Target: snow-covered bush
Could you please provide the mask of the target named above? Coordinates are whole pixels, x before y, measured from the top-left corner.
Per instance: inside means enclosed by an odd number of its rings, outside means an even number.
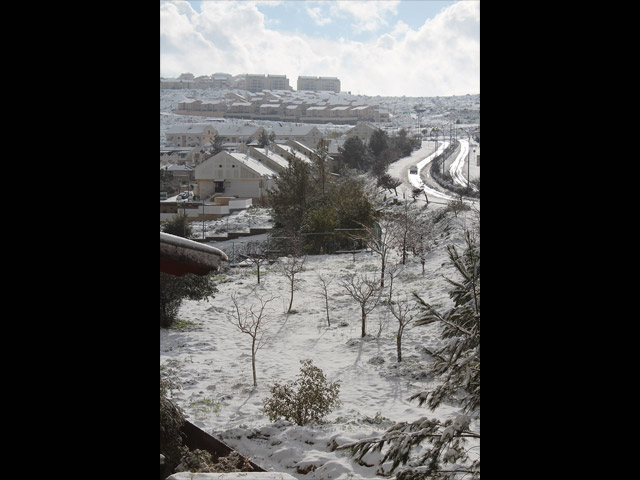
[[[276,382],[270,389],[271,397],[265,400],[263,411],[273,423],[283,417],[287,420],[295,423],[300,426],[305,425],[312,421],[320,421],[336,407],[340,404],[339,398],[339,386],[337,382],[329,383],[321,369],[313,365],[311,360],[301,360],[302,366],[296,380],[292,383],[282,385]]]

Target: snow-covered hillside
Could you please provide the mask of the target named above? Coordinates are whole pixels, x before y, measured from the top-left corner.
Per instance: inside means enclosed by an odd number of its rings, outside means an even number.
[[[189,327],[183,330],[160,330],[160,362],[162,371],[183,386],[174,393],[174,399],[186,412],[190,421],[228,444],[268,470],[286,472],[299,479],[330,480],[357,480],[377,478],[379,454],[368,454],[360,465],[344,451],[335,450],[335,446],[383,433],[393,422],[417,420],[422,417],[449,419],[460,413],[458,407],[446,403],[434,412],[407,400],[412,394],[429,389],[436,380],[430,377],[425,368],[430,359],[423,348],[441,345],[438,325],[408,328],[403,335],[403,361],[398,364],[396,354],[397,321],[386,306],[379,304],[367,318],[367,336],[362,338],[359,306],[339,283],[353,273],[379,279],[380,261],[376,253],[357,253],[354,258],[352,254],[308,256],[293,303],[296,313],[286,314],[289,298],[287,279],[277,272],[275,265],[261,268],[261,284],[257,284],[256,272],[249,268],[235,268],[216,276],[218,292],[208,301],[184,301],[178,315]],[[326,424],[299,426],[283,421],[271,423],[261,410],[273,382],[287,383],[294,380],[304,359],[310,359],[323,370],[330,382],[339,381],[341,406],[328,416]],[[418,259],[411,257],[403,266],[397,253],[392,254],[387,272],[394,272],[393,300],[413,302],[412,293],[417,293],[426,301],[443,310],[451,306],[447,277],[456,278],[445,249],[449,243],[463,249],[463,232],[478,220],[474,209],[455,216],[448,214],[449,229],[438,239],[438,245],[428,256],[424,275]],[[260,304],[260,299],[273,298],[267,307],[269,343],[257,352],[257,387],[253,388],[250,339],[231,324],[233,292],[242,298],[242,308]],[[329,326],[321,293],[320,275],[331,282],[329,288]],[[265,210],[254,209],[250,214],[252,224],[269,223]],[[246,224],[248,211],[229,218]],[[230,255],[231,245],[219,244]],[[471,427],[479,433],[479,419]],[[388,280],[383,296],[389,296]],[[480,455],[477,447],[471,455]]]
[[[405,129],[413,134],[420,128],[439,126],[445,128],[457,121],[457,127],[477,127],[480,122],[480,94],[469,95],[446,97],[387,97],[349,96],[367,104],[374,104],[389,112],[391,122],[384,122],[376,125],[380,127],[391,128],[396,132],[400,129]],[[165,147],[165,131],[169,126],[181,123],[194,123],[207,122],[206,117],[174,114],[172,110],[177,109],[178,103],[189,99],[214,100],[224,97],[231,90],[199,89],[174,90],[160,90],[160,146]],[[326,135],[330,132],[343,133],[352,128],[354,125],[315,124],[317,128]],[[215,119],[216,123],[222,122],[229,124],[246,123],[248,120],[228,119]],[[263,121],[254,123],[265,126],[268,130],[269,125],[276,122]],[[233,91],[239,94],[248,93],[243,91]],[[330,94],[337,96],[343,94]]]
[[[307,256],[292,305],[296,313],[286,314],[290,293],[287,280],[274,265],[261,267],[260,285],[253,267],[231,267],[216,276],[216,297],[200,301],[184,300],[180,309],[181,329],[160,330],[160,371],[182,386],[172,396],[194,424],[217,437],[268,470],[286,472],[301,480],[361,480],[378,478],[389,470],[390,462],[379,469],[380,454],[368,454],[360,464],[337,446],[381,434],[395,422],[416,420],[424,416],[443,420],[456,417],[461,409],[446,402],[434,412],[407,400],[411,395],[432,388],[438,381],[426,372],[430,358],[423,350],[443,345],[438,324],[408,328],[403,335],[402,362],[397,363],[396,346],[397,321],[382,301],[367,317],[367,337],[361,338],[360,308],[340,283],[351,274],[380,278],[380,259],[375,253],[363,252],[355,254]],[[424,275],[419,260],[411,255],[404,266],[397,251],[392,253],[387,265],[387,273],[393,273],[393,301],[414,303],[413,292],[442,311],[452,306],[446,277],[456,279],[455,269],[449,262],[446,246],[453,244],[462,251],[464,231],[479,222],[479,200],[469,202],[473,209],[455,215],[447,213],[448,228],[443,231],[435,248],[428,254]],[[304,359],[310,359],[325,372],[330,382],[339,381],[341,406],[331,413],[324,424],[299,426],[283,421],[273,423],[261,412],[271,384],[293,382]],[[479,95],[455,97],[417,98],[372,98],[390,111],[395,129],[451,124],[455,119],[479,126]],[[426,176],[429,158],[441,142],[423,141],[421,147],[410,156],[393,163],[387,172],[403,181],[395,201],[410,200],[414,181],[422,179],[429,195],[429,206],[421,196],[414,202],[422,215],[444,207],[451,198]],[[257,352],[257,387],[253,387],[250,338],[231,323],[233,312],[232,294],[237,294],[244,309],[272,297],[266,308],[269,342]],[[201,238],[203,226],[207,235],[273,226],[267,208],[252,207],[217,220],[191,223],[194,238]],[[210,99],[227,92],[211,90],[160,90],[161,148],[166,129],[173,124],[207,121],[204,117],[172,114],[178,103],[188,98]],[[233,262],[242,242],[266,239],[266,234],[210,244],[225,251]],[[324,133],[345,133],[352,125],[315,125]],[[329,325],[321,292],[321,277],[329,283]],[[479,177],[479,167],[473,162],[460,171],[473,179]],[[408,169],[418,163],[424,172],[415,179],[409,177]],[[469,451],[473,459],[480,455],[478,443]],[[479,419],[473,420],[472,430],[480,432]],[[388,298],[390,282],[388,278],[382,298]],[[383,194],[390,206],[391,194]],[[232,123],[246,120],[224,120]]]

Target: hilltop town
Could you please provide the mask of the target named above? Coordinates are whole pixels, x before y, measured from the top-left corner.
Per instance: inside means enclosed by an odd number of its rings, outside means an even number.
[[[191,73],[185,73],[176,79],[160,78],[160,91],[175,90],[197,92],[189,94],[172,109],[172,113],[216,118],[243,119],[262,121],[281,121],[318,124],[334,123],[354,125],[361,121],[380,123],[392,123],[398,120],[398,115],[406,114],[406,97],[396,101],[391,97],[373,97],[354,95],[350,92],[342,92],[340,79],[333,77],[319,77],[299,76],[297,82],[297,90],[293,90],[285,75],[245,74],[233,77],[229,74],[218,73],[207,76],[194,77]],[[465,123],[479,123],[479,95],[469,95],[461,97],[438,97],[414,99],[411,106],[416,108],[415,113],[428,117],[449,113],[454,121]]]
[[[244,198],[255,205],[266,202],[266,193],[292,156],[310,163],[321,140],[326,148],[334,172],[340,167],[335,160],[347,140],[356,136],[366,145],[376,130],[383,130],[390,138],[400,134],[423,140],[452,138],[471,133],[479,139],[480,94],[449,97],[373,97],[326,90],[291,90],[287,81],[280,84],[286,89],[264,89],[257,91],[228,87],[233,84],[257,90],[269,80],[283,76],[254,76],[265,81],[258,85],[245,75],[240,83],[231,83],[231,75],[224,76],[224,82],[214,73],[206,83],[202,78],[184,78],[175,80],[182,88],[166,86],[160,90],[160,147],[161,201],[181,192],[189,190],[194,200],[215,202],[216,206],[193,213],[197,219],[212,219],[229,212],[229,208],[221,208],[222,197]],[[161,205],[161,221],[177,213],[177,206]],[[201,88],[187,88],[196,85]]]

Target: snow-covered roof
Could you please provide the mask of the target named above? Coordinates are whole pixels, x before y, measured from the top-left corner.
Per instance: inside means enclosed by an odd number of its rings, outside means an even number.
[[[288,124],[284,123],[286,124],[273,126],[268,127],[268,131],[273,131],[277,135],[307,135],[311,133],[316,128],[315,126],[305,125]]]
[[[307,163],[311,163],[311,159],[307,156],[293,148],[292,146],[283,144],[280,144],[279,147],[283,149],[288,153],[303,161]]]
[[[254,147],[256,151],[268,157],[268,158],[284,168],[288,168],[289,162],[285,158],[269,149],[263,148]]]
[[[160,232],[160,271],[166,273],[178,276],[182,276],[187,273],[202,275],[219,270],[221,261],[229,261],[228,256],[221,250],[215,247],[203,244],[181,237],[162,232]]]
[[[182,165],[172,164],[165,168],[166,170],[181,171],[189,171],[193,170],[193,167],[186,165]]]
[[[260,162],[244,153],[232,152],[234,153],[227,153],[244,165],[260,175],[277,177],[279,174]]]
[[[167,134],[194,134],[205,133],[209,130],[216,130],[212,125],[203,123],[194,123],[192,124],[179,124],[170,126],[166,131]]]
[[[160,153],[187,153],[193,150],[195,148],[193,147],[188,147],[170,146],[166,146],[164,147],[160,147]]]
[[[243,126],[233,125],[221,125],[217,127],[218,134],[222,136],[238,135],[242,136],[243,135],[253,135],[263,127],[258,126],[242,125]]]
[[[294,140],[290,141],[299,147],[297,148],[300,148],[311,153],[315,151],[315,149],[311,148],[304,144],[296,140]]]

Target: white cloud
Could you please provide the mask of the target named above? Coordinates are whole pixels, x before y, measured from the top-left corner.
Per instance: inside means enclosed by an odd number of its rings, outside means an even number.
[[[331,23],[331,18],[322,11],[320,7],[312,7],[306,6],[306,10],[309,15],[314,21],[317,25],[322,26]]]
[[[336,15],[345,14],[352,17],[354,21],[352,25],[356,32],[359,33],[366,31],[374,31],[383,25],[388,25],[387,21],[387,17],[397,15],[397,10],[398,0],[390,1],[358,1],[351,0],[347,1],[338,1],[333,3],[330,10]]]
[[[161,32],[160,73],[164,76],[176,76],[184,72],[202,75],[216,72],[285,74],[294,89],[299,75],[335,76],[340,78],[343,90],[368,95],[397,96],[445,96],[479,92],[479,1],[461,1],[449,7],[415,31],[399,20],[370,42],[357,42],[342,38],[334,40],[318,39],[276,31],[266,26],[264,17],[252,2],[202,2],[202,14],[185,7],[184,2],[166,2],[161,4]],[[353,13],[358,5],[351,5]],[[390,4],[385,11],[392,12]]]

